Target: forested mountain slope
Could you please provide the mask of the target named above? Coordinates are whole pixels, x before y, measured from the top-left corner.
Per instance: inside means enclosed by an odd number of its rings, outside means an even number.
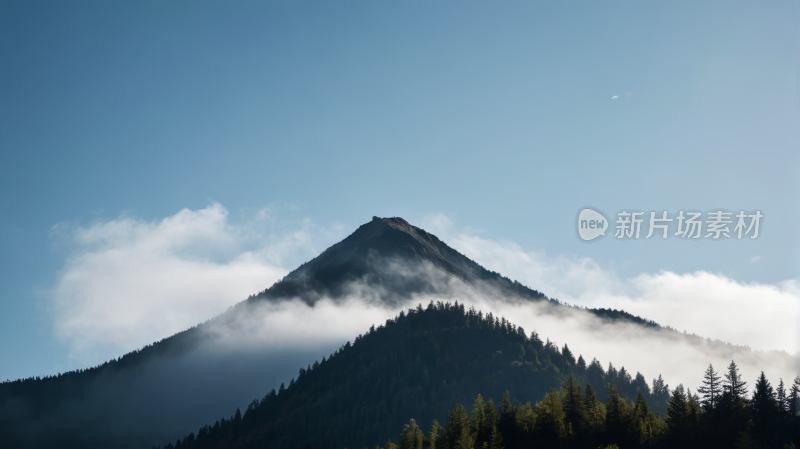
[[[502,318],[465,309],[463,304],[431,303],[404,313],[342,347],[329,357],[300,370],[296,379],[251,404],[245,412],[205,427],[180,443],[183,448],[249,447],[316,447],[323,448],[364,447],[391,438],[396,440],[398,430],[412,416],[420,422],[445,421],[453,403],[469,404],[477,394],[500,401],[506,389],[512,389],[517,402],[538,401],[551,388],[558,388],[570,375],[583,384],[588,382],[594,385],[599,398],[608,394],[609,384],[617,384],[622,397],[635,400],[640,392],[657,412],[665,413],[668,388],[658,379],[652,390],[642,374],[631,375],[625,368],[604,370],[595,360],[587,365],[583,357],[572,354],[567,345],[558,348]]]

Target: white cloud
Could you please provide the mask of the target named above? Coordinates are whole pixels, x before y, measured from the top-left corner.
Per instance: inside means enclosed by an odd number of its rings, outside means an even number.
[[[77,251],[67,261],[51,293],[56,334],[70,345],[73,355],[81,359],[95,361],[143,346],[193,326],[223,312],[226,308],[269,286],[287,273],[287,264],[314,257],[320,250],[316,242],[320,238],[338,238],[337,231],[321,230],[306,222],[294,223],[293,229],[277,234],[269,224],[270,210],[259,211],[253,219],[237,226],[229,225],[227,209],[215,202],[204,209],[193,211],[186,209],[162,220],[150,222],[125,217],[96,224],[87,228],[71,229],[63,224],[58,227],[72,237]]]
[[[557,342],[560,348],[566,342],[575,354],[582,354],[587,362],[596,356],[606,368],[611,361],[618,369],[623,366],[630,371],[644,373],[649,382],[660,374],[673,387],[682,382],[693,389],[700,384],[704,370],[711,362],[719,372],[734,358],[749,383],[763,370],[771,380],[794,378],[800,369],[799,359],[782,352],[764,352],[691,338],[677,332],[643,327],[631,323],[607,321],[581,309],[554,306],[547,302],[527,302],[507,301],[492,295],[487,296],[459,282],[450,282],[437,295],[422,294],[399,305],[380,304],[372,300],[373,295],[366,286],[352,288],[355,294],[336,302],[323,298],[312,307],[302,301],[264,302],[241,304],[225,315],[224,319],[214,320],[204,329],[216,337],[212,348],[228,353],[233,349],[252,348],[275,350],[304,350],[323,347],[334,342],[339,345],[366,331],[371,324],[379,325],[389,318],[395,317],[400,310],[439,301],[460,302],[477,309],[510,319],[512,323],[524,327],[528,334],[535,329],[542,338]]]
[[[776,285],[738,282],[723,275],[700,271],[693,273],[678,274],[665,271],[653,274],[644,273],[631,279],[621,279],[589,258],[559,256],[550,258],[543,253],[526,251],[513,242],[497,242],[466,234],[457,234],[446,240],[455,248],[488,269],[496,271],[567,303],[589,307],[621,309],[676,329],[762,350],[780,349],[797,355],[800,348],[800,337],[796,324],[800,314],[800,293],[796,280],[788,280]]]
[[[751,263],[753,263],[757,262],[762,259],[762,256],[758,256],[758,255],[751,258]]]
[[[619,96],[615,95],[610,98],[613,100],[615,100],[619,98],[617,97]]]

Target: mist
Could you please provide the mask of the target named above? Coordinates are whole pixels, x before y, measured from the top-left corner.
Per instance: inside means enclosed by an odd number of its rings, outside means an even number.
[[[223,345],[307,348],[317,346],[327,341],[345,342],[366,331],[372,325],[378,325],[395,316],[401,311],[431,302],[458,302],[481,311],[504,317],[527,332],[536,331],[542,340],[549,339],[562,347],[567,343],[573,353],[582,355],[588,364],[595,357],[607,368],[610,362],[618,369],[623,365],[630,372],[641,372],[650,382],[660,374],[673,389],[680,383],[694,390],[701,384],[702,375],[710,363],[720,372],[734,359],[745,379],[752,385],[762,370],[775,385],[781,377],[786,382],[800,374],[800,357],[783,350],[755,350],[747,346],[702,337],[667,328],[645,327],[639,324],[600,317],[581,308],[554,304],[547,301],[531,302],[484,292],[448,276],[442,276],[430,268],[427,279],[439,278],[438,293],[417,295],[395,306],[377,302],[367,286],[353,286],[353,290],[363,294],[335,300],[324,298],[312,306],[297,299],[275,303],[271,302],[243,303],[231,310],[238,318],[211,322],[208,329]]]

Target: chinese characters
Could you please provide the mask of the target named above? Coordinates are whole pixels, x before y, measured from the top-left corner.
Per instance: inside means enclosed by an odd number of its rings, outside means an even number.
[[[698,239],[702,238],[715,240],[735,238],[740,240],[744,238],[756,239],[759,235],[759,230],[763,214],[759,211],[748,212],[741,210],[735,217],[737,221],[732,233],[730,227],[733,223],[733,212],[718,210],[706,212],[706,220],[702,219],[703,213],[695,211],[687,211],[681,210],[670,218],[667,211],[656,212],[651,210],[647,221],[648,231],[644,239],[656,238],[667,239],[670,235],[680,239]],[[639,239],[644,220],[645,212],[623,210],[617,214],[615,238],[620,239]],[[676,232],[671,232],[670,227]],[[703,229],[705,225],[705,236]]]

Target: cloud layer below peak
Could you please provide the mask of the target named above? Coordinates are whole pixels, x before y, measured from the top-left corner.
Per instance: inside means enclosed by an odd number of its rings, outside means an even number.
[[[57,228],[76,247],[50,292],[56,334],[69,345],[73,354],[81,363],[96,363],[159,340],[210,319],[250,295],[268,287],[302,262],[310,259],[348,234],[342,226],[320,227],[307,220],[277,220],[275,210],[263,209],[241,223],[231,224],[226,208],[215,202],[202,210],[181,210],[173,216],[151,222],[125,217],[76,228],[61,225]],[[713,273],[643,273],[631,279],[621,279],[589,258],[553,256],[525,250],[515,243],[484,239],[467,229],[456,233],[446,216],[439,214],[426,217],[421,224],[456,249],[486,267],[565,302],[579,306],[621,309],[676,329],[762,350],[778,349],[797,355],[800,339],[795,324],[800,314],[800,297],[796,281],[790,280],[776,285],[744,283]],[[330,339],[342,340],[348,333],[353,337],[365,331],[362,321],[330,330]],[[284,343],[295,337],[287,334]]]

